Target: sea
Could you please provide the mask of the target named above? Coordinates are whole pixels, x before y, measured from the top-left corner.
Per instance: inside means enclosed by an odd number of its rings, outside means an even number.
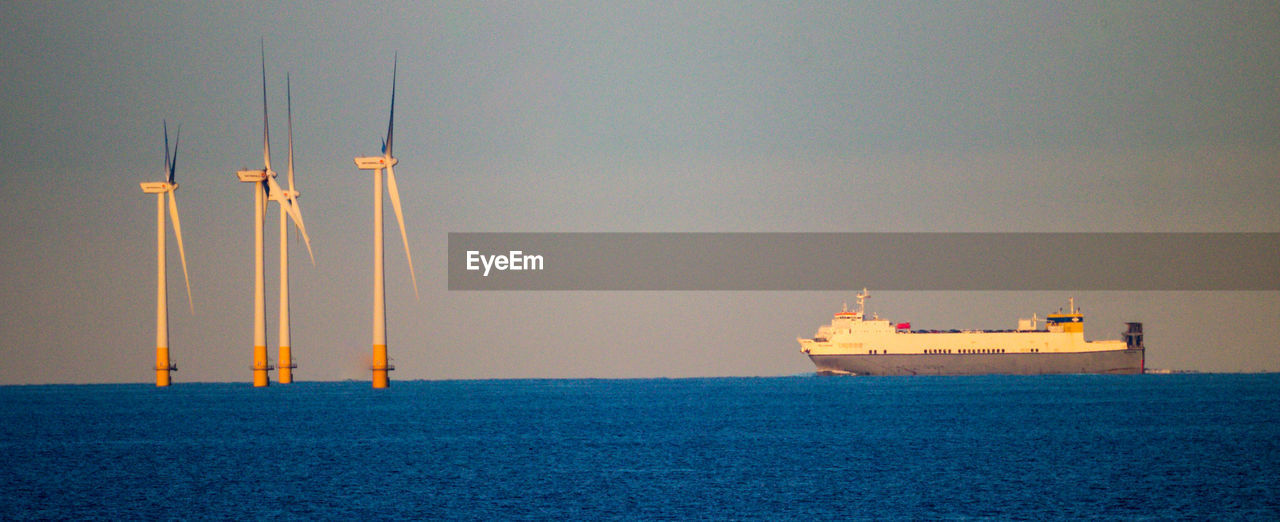
[[[265,519],[575,520],[1090,519],[1280,519],[1280,374],[1151,374],[1122,376],[830,377],[814,376],[683,379],[398,381],[381,391],[364,382],[306,382],[256,389],[245,383],[177,383],[168,389],[142,384],[0,386],[0,519]]]

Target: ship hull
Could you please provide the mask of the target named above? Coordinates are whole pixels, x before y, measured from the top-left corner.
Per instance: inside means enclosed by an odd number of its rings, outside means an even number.
[[[973,375],[996,374],[1027,375],[1056,374],[1143,374],[1145,349],[1141,348],[1085,352],[960,354],[809,354],[819,374],[892,375]]]

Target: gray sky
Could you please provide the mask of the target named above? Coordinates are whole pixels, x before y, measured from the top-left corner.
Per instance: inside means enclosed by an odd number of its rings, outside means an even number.
[[[0,155],[4,220],[0,232],[0,383],[151,381],[154,346],[154,196],[141,194],[137,183],[161,179],[161,120],[182,125],[179,197],[196,313],[187,313],[175,245],[170,238],[170,350],[181,369],[174,381],[249,381],[251,357],[252,195],[233,172],[261,166],[259,38],[265,41],[274,167],[284,172],[285,72],[292,73],[297,177],[318,266],[309,265],[299,242],[292,250],[293,346],[301,380],[369,379],[372,182],[351,157],[376,154],[386,125],[392,55],[399,51],[396,139],[397,173],[423,296],[415,302],[394,223],[387,242],[389,344],[398,379],[433,378],[784,375],[813,370],[793,339],[812,334],[851,294],[843,292],[448,292],[445,253],[447,232],[937,232],[1280,231],[1280,7],[1275,3],[894,3],[890,4],[660,3],[333,4],[4,2],[0,4]],[[1280,297],[1277,292],[1075,292],[1089,317],[1088,338],[1117,338],[1124,319],[1147,323],[1148,366],[1219,371],[1280,371]],[[882,292],[870,301],[879,314],[927,328],[1012,327],[1017,317],[1063,307],[1068,292]],[[275,359],[276,210],[272,206],[267,227],[268,337]]]

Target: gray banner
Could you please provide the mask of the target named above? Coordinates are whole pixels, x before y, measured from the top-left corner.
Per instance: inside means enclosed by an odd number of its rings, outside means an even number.
[[[882,290],[1280,290],[1280,234],[1274,233],[448,233],[448,289],[454,290],[847,290],[871,288]]]

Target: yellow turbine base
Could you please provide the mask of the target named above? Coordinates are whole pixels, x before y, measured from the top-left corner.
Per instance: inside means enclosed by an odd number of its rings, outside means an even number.
[[[372,380],[372,387],[376,389],[385,388],[389,387],[389,376],[388,372],[390,369],[387,363],[387,349],[385,345],[373,345]]]
[[[279,373],[278,382],[282,384],[292,383],[292,360],[289,346],[281,346],[279,349],[279,361],[278,365]]]
[[[155,367],[156,373],[156,387],[168,387],[171,383],[170,372],[169,353],[167,347],[156,347],[156,363]]]
[[[266,387],[270,384],[268,372],[272,369],[267,359],[267,348],[264,346],[254,346],[253,386],[258,387]]]

